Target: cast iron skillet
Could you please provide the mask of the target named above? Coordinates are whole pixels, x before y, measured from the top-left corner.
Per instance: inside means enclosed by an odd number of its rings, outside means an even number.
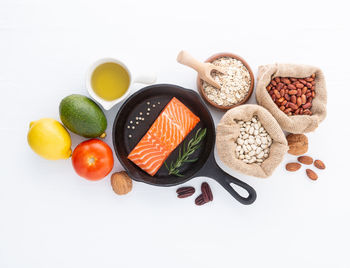
[[[172,186],[184,183],[194,177],[202,176],[212,178],[222,185],[233,197],[243,204],[250,204],[254,202],[256,198],[256,192],[252,187],[223,171],[217,164],[214,157],[215,133],[215,128],[213,120],[207,108],[197,93],[192,90],[185,89],[176,85],[166,84],[159,84],[146,87],[135,93],[127,99],[121,107],[115,119],[113,127],[113,143],[116,154],[120,162],[132,179],[157,186]],[[148,130],[162,110],[172,97],[175,97],[185,104],[191,111],[199,117],[201,121],[197,125],[195,129],[187,136],[184,142],[187,144],[190,139],[194,136],[198,128],[207,128],[207,133],[201,146],[192,157],[199,159],[195,162],[185,164],[181,170],[183,177],[179,177],[172,175],[168,175],[168,171],[164,164],[160,169],[153,177],[149,175],[137,166],[126,157]],[[230,186],[231,182],[245,189],[250,194],[246,197],[243,197]],[[165,160],[168,164],[177,159],[179,148],[182,144]],[[136,120],[136,117],[144,118],[144,120]]]

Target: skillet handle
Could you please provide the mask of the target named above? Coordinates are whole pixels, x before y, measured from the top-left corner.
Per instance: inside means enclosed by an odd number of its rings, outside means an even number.
[[[245,205],[252,204],[256,199],[257,195],[255,190],[250,186],[244,182],[230,175],[221,169],[216,162],[213,151],[211,153],[207,162],[200,172],[199,172],[201,176],[209,177],[215,180],[223,186],[236,200]],[[233,183],[241,187],[247,191],[249,195],[246,197],[241,196],[230,184]]]

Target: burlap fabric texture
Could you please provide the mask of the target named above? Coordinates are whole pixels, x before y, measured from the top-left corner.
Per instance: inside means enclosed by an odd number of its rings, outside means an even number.
[[[280,125],[282,129],[288,132],[299,134],[314,131],[325,118],[327,113],[326,107],[327,101],[327,95],[325,79],[323,72],[319,68],[307,65],[287,64],[281,64],[278,63],[274,64],[259,66],[256,90],[256,97],[257,103],[266,108],[273,115]],[[315,81],[315,91],[316,95],[313,101],[311,110],[313,114],[311,115],[295,115],[289,116],[279,109],[279,108],[273,101],[266,88],[272,79],[276,77],[285,77],[304,78],[310,76],[315,73],[316,74]]]
[[[258,105],[247,104],[236,107],[226,112],[217,127],[217,132],[216,143],[218,155],[221,161],[234,170],[247,175],[264,178],[271,176],[276,167],[280,164],[284,156],[288,149],[287,141],[283,132],[278,123],[268,110]],[[269,156],[261,165],[255,164],[257,163],[247,164],[237,158],[235,151],[237,146],[236,141],[240,134],[240,126],[237,122],[241,120],[246,121],[251,119],[255,114],[272,139]]]

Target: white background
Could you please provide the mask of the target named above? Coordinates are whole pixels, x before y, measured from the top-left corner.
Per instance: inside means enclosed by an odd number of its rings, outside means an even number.
[[[350,227],[349,168],[349,48],[349,15],[344,1],[220,1],[106,1],[40,1],[0,0],[0,88],[1,92],[0,125],[0,268],[83,267],[345,267],[350,267],[349,252]],[[87,94],[84,81],[88,66],[99,57],[110,56],[125,59],[138,70],[152,70],[158,72],[158,82],[175,84],[194,89],[196,76],[194,71],[177,63],[175,59],[180,49],[185,49],[202,61],[214,53],[225,51],[235,53],[245,58],[256,74],[259,65],[280,62],[302,63],[319,66],[326,75],[329,97],[327,118],[314,133],[308,134],[310,145],[309,155],[324,160],[328,169],[319,172],[319,181],[313,182],[306,177],[304,169],[292,174],[284,171],[284,164],[296,158],[288,155],[271,178],[261,179],[230,172],[254,187],[259,197],[252,206],[244,206],[236,201],[216,182],[208,180],[214,192],[214,202],[198,207],[194,205],[194,197],[183,200],[176,199],[175,188],[160,188],[135,182],[132,193],[122,197],[115,195],[110,186],[109,177],[97,182],[91,182],[78,177],[74,172],[70,161],[48,161],[40,158],[31,151],[26,141],[29,122],[45,117],[59,119],[58,106],[61,98],[73,93]],[[118,106],[105,113],[108,118],[107,141],[111,147],[111,128]],[[72,134],[73,148],[84,139]],[[198,178],[187,183],[198,187],[205,178]],[[212,111],[216,123],[224,113]],[[122,170],[117,160],[114,171]],[[249,102],[255,103],[255,95]]]

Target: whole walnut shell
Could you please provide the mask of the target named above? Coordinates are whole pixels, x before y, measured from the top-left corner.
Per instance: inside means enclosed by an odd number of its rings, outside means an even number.
[[[301,155],[305,154],[308,150],[308,138],[303,134],[289,134],[287,137],[287,139],[289,147],[288,153],[294,155]]]
[[[111,175],[111,184],[113,189],[116,194],[120,195],[124,195],[128,193],[132,190],[132,179],[127,175],[128,174],[124,171],[120,172],[117,172]]]

